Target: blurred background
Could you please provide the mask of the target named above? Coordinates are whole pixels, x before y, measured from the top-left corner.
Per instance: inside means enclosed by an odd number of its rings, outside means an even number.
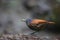
[[[60,22],[60,17],[59,19],[60,15],[60,0],[0,0],[0,33],[17,33],[28,34],[34,31],[33,30],[29,29],[26,24],[26,23],[21,21],[21,19],[26,19],[30,18],[35,19],[33,18],[43,19],[51,21],[53,21],[59,24]],[[36,34],[38,35],[42,35],[40,36],[45,35],[50,35],[51,37],[50,33],[47,33],[43,31],[39,33]]]

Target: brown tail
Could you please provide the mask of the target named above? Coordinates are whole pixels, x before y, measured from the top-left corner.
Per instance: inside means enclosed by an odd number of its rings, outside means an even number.
[[[55,22],[47,22],[50,24],[55,24]]]

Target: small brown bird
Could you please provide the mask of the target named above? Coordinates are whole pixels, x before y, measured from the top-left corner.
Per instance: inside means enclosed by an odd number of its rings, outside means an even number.
[[[38,19],[28,19],[25,21],[28,27],[33,30],[37,32],[41,30],[46,28],[47,26],[45,25],[51,24],[49,25],[54,24],[56,23],[54,22],[50,22],[46,20]]]

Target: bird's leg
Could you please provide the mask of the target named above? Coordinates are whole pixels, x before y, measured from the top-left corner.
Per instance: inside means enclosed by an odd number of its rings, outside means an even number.
[[[37,31],[30,33],[32,34],[37,33],[35,32]]]
[[[34,32],[33,32],[29,35],[34,35],[36,33],[40,31],[36,31]]]

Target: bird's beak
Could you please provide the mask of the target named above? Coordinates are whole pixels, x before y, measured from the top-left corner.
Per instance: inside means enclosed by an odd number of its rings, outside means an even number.
[[[21,19],[22,22],[26,22],[26,19]]]

